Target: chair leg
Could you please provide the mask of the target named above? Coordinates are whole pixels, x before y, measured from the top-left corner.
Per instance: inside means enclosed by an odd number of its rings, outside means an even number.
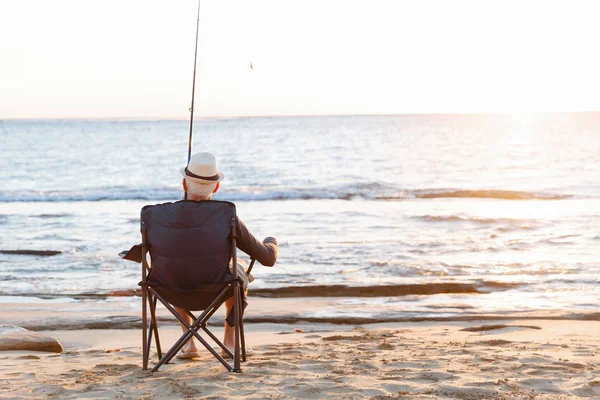
[[[241,373],[240,352],[240,338],[239,331],[240,315],[239,311],[240,291],[240,282],[235,280],[234,285],[234,342],[234,368],[233,372]]]
[[[153,368],[150,372],[155,372],[162,364],[170,362],[173,357],[179,352],[184,345],[186,341],[194,335],[202,345],[219,361],[230,371],[233,371],[233,369],[212,347],[194,330],[198,328],[197,326],[188,326],[188,330],[165,355]]]
[[[172,359],[181,349],[189,339],[192,335],[190,332],[190,327],[182,318],[176,310],[171,307],[160,298],[161,302],[167,307],[180,322],[187,326],[188,331],[183,334],[176,342],[171,348],[154,366],[151,372],[156,372],[159,368],[163,364],[169,363]],[[160,297],[156,293],[155,296]]]
[[[148,360],[150,357],[151,347],[152,341],[152,337],[154,330],[154,318],[152,318],[153,312],[153,307],[152,309],[153,302],[152,297],[153,297],[151,292],[149,292],[147,296],[147,297],[149,304],[150,312],[151,316],[150,321],[150,325],[148,331],[146,345],[146,353],[148,356]]]
[[[148,355],[148,359],[150,358],[150,354],[152,341],[153,330],[154,331],[153,321],[151,318],[150,323],[150,325],[148,331],[146,349],[146,354]]]
[[[186,333],[181,337],[179,339],[173,346],[153,367],[152,372],[155,372],[163,364],[169,363],[172,359],[180,350],[191,336]]]
[[[241,361],[244,362],[246,361],[246,351],[244,331],[243,318],[243,301],[244,297],[243,292],[243,286],[240,286],[239,305],[239,327],[235,328],[239,330],[241,342]]]
[[[192,325],[190,325],[182,319],[180,320],[188,330],[176,344],[173,348],[175,351],[168,355],[170,356],[165,358],[167,364],[192,336],[193,336],[204,346],[206,347],[208,351],[224,365],[230,372],[233,368],[225,361],[223,357],[216,352],[205,339],[201,337],[197,331],[201,328],[208,333],[211,338],[217,342],[222,348],[226,349],[211,332],[206,329],[204,325],[207,319],[206,314],[213,315],[206,310],[201,316],[197,318],[188,311],[188,313],[194,321]]]
[[[235,370],[211,347],[199,334],[197,330],[201,328],[205,317],[209,312],[206,311],[190,326],[173,307],[161,296],[153,290],[151,290],[155,298],[161,301],[161,303],[189,330],[181,336],[173,346],[158,362],[152,369],[151,372],[156,372],[162,364],[167,363],[177,354],[188,340],[193,336],[197,338],[201,344],[205,346],[210,353],[230,371]],[[210,310],[218,304],[220,305],[227,291],[225,288],[218,297],[213,302],[209,307]]]
[[[243,297],[240,301],[240,337],[242,340],[242,361],[246,362],[246,337],[244,331],[244,302]]]
[[[147,287],[142,286],[142,342],[143,370],[148,370],[148,360],[147,335],[148,330],[147,323]]]
[[[213,333],[204,326],[202,326],[203,331],[220,347],[223,351],[231,357],[233,357],[233,354]]]
[[[183,324],[188,327],[188,332],[184,333],[164,356],[160,358],[158,362],[154,366],[151,372],[156,372],[161,365],[164,364],[169,363],[172,359],[181,349],[189,339],[191,336],[189,330],[189,326],[177,311],[157,293],[153,289],[152,292],[154,295],[155,299],[159,299],[164,306]]]
[[[153,296],[153,300],[151,304],[151,313],[152,323],[154,334],[157,351],[159,361],[162,357],[162,353],[159,336],[156,317],[156,310],[157,300],[156,296]]]

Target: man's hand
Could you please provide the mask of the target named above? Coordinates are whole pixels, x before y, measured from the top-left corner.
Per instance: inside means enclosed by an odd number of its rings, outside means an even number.
[[[267,237],[263,240],[263,244],[273,243],[274,244],[277,246],[278,246],[278,242],[277,242],[276,238],[272,237]]]

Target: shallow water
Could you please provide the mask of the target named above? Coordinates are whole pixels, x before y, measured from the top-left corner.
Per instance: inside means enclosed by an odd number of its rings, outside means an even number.
[[[239,215],[257,237],[276,236],[280,243],[280,260],[274,269],[256,267],[254,288],[332,285],[357,286],[471,284],[477,294],[440,294],[348,299],[357,304],[343,312],[377,314],[376,309],[408,315],[434,309],[440,313],[491,312],[558,310],[594,311],[600,295],[600,235],[597,230],[600,222],[600,114],[549,114],[528,116],[440,115],[404,116],[241,118],[199,121],[196,125],[195,151],[207,150],[216,154],[226,178],[216,199],[236,201]],[[139,265],[118,259],[116,253],[139,241],[139,210],[143,205],[180,199],[180,169],[186,161],[187,121],[4,121],[0,123],[0,250],[57,250],[63,253],[49,257],[0,253],[0,295],[108,293],[137,288]],[[314,295],[327,294],[315,286]],[[322,311],[334,315],[335,309]]]

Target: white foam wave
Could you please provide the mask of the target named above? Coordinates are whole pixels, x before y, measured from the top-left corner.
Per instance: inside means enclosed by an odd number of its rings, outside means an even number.
[[[161,201],[175,201],[182,198],[182,193],[180,189],[170,188],[149,188],[141,189],[111,188],[109,189],[97,189],[85,191],[26,191],[18,192],[0,191],[0,202],[62,202],[136,200]],[[254,190],[247,188],[225,190],[214,195],[213,199],[217,200],[240,201],[292,200],[327,199],[341,199],[348,200],[355,197],[369,199],[376,197],[368,191],[361,193],[360,188],[350,188],[339,190],[324,191],[320,189],[260,190]]]
[[[375,182],[327,188],[295,188],[284,190],[272,190],[268,188],[241,187],[235,188],[229,188],[218,193],[213,198],[217,200],[242,201],[290,200],[346,200],[359,199],[388,201],[393,200],[447,198],[488,198],[508,200],[530,200],[534,199],[555,200],[570,198],[569,195],[528,192],[495,191],[422,189],[416,190],[401,190]],[[87,190],[71,191],[0,191],[0,202],[67,202],[90,201],[138,200],[159,201],[175,201],[182,197],[181,189],[172,187],[162,188],[140,188],[134,189],[117,187]]]
[[[98,189],[86,191],[34,191],[12,192],[0,192],[0,202],[66,202],[95,201],[134,200],[145,200],[166,201],[176,199],[180,197],[180,191],[175,189]]]

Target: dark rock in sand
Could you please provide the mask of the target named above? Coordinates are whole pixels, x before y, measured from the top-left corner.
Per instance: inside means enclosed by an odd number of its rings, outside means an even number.
[[[141,318],[133,316],[107,316],[109,317],[89,318],[80,318],[76,317],[41,319],[22,321],[7,321],[11,323],[17,323],[28,330],[33,331],[68,330],[99,329],[139,329],[142,327]],[[177,321],[174,319],[169,319],[170,324]],[[163,320],[159,318],[159,322]]]
[[[43,256],[52,256],[57,255],[63,253],[61,251],[45,250],[0,250],[0,253],[4,254],[15,255],[22,255]]]
[[[538,326],[522,325],[515,325],[499,324],[494,325],[486,325],[473,327],[469,327],[461,329],[461,331],[474,332],[482,332],[502,329],[509,328],[515,328],[532,329],[539,330],[542,328]]]
[[[30,331],[15,325],[0,325],[0,351],[15,350],[24,350],[63,353],[63,346],[55,339],[35,332]]]
[[[401,285],[369,286],[322,285],[310,286],[293,286],[278,288],[262,288],[252,290],[252,296],[256,297],[279,298],[285,298],[296,297],[300,298],[313,297],[385,297],[415,295],[428,295],[450,293],[480,293],[475,285],[467,283],[453,283],[412,284]]]
[[[514,342],[500,339],[493,339],[495,340],[482,341],[474,342],[475,344],[491,346],[501,346],[508,345]]]

